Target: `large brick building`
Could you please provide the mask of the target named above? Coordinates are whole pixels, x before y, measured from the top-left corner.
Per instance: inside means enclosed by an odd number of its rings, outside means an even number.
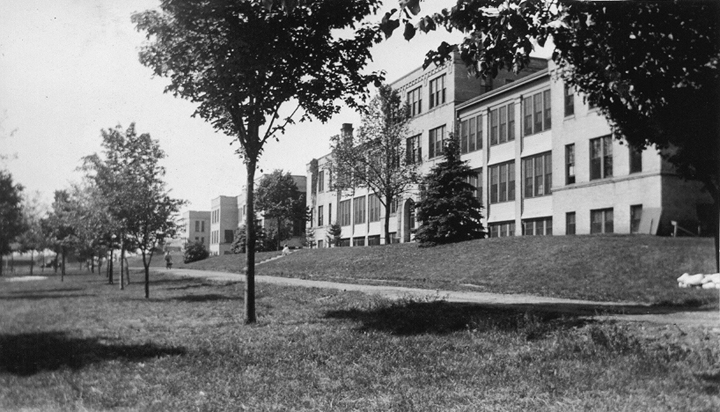
[[[464,65],[458,59],[443,66],[416,70],[391,84],[406,99],[414,116],[411,126],[414,133],[406,139],[406,152],[425,175],[442,157],[442,141],[454,130],[459,139],[463,158],[478,175],[472,182],[484,207],[485,224],[491,236],[609,233],[670,234],[674,223],[686,231],[697,232],[702,222],[699,217],[712,201],[697,183],[682,181],[652,147],[639,154],[611,137],[608,123],[598,110],[587,105],[582,97],[553,77],[553,66],[543,60],[535,59],[528,70],[517,76],[504,73],[489,82],[467,77]],[[412,190],[386,211],[374,194],[362,189],[350,195],[332,191],[332,175],[329,169],[329,154],[308,164],[308,205],[314,213],[311,224],[317,247],[326,246],[326,232],[329,225],[336,222],[342,227],[342,244],[359,246],[386,243],[382,236],[382,223],[385,212],[391,213],[391,242],[411,242],[413,229],[418,225],[414,218],[414,205],[420,196],[417,189]],[[345,124],[341,133],[352,133],[352,125]]]

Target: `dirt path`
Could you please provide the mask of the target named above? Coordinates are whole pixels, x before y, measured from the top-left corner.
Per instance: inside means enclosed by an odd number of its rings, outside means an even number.
[[[558,311],[606,319],[612,319],[637,322],[646,322],[705,328],[720,331],[720,312],[704,310],[690,311],[674,308],[652,307],[647,305],[633,302],[603,302],[557,298],[518,294],[504,294],[481,292],[470,292],[435,290],[390,286],[353,284],[280,277],[256,275],[256,282],[288,286],[354,291],[381,296],[390,299],[414,298],[419,299],[440,299],[450,302],[472,303],[497,306],[504,305]],[[233,282],[244,281],[244,275],[231,273],[185,269],[158,270],[161,272],[183,277],[200,278],[222,282]]]

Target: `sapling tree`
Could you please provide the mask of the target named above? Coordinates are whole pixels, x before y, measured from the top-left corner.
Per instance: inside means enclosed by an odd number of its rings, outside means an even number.
[[[482,223],[482,207],[476,195],[474,186],[468,182],[476,174],[460,157],[459,145],[456,139],[451,137],[445,141],[445,147],[443,153],[443,160],[431,169],[430,173],[425,177],[421,189],[421,198],[416,206],[417,212],[415,217],[422,222],[415,235],[415,239],[423,245],[428,246],[477,239],[485,237],[485,230]]]
[[[346,133],[331,137],[332,160],[331,170],[335,179],[334,188],[340,190],[366,188],[373,192],[385,209],[383,239],[386,244],[390,243],[389,226],[391,205],[395,201],[413,185],[419,182],[417,166],[420,161],[419,142],[408,141],[410,134],[409,124],[412,118],[407,106],[402,102],[398,92],[387,85],[382,85],[362,116],[361,125],[357,134]]]
[[[367,16],[377,11],[380,0],[314,1],[297,1],[277,0],[249,1],[164,0],[159,9],[134,14],[132,18],[138,29],[146,33],[148,41],[140,52],[140,62],[153,69],[153,74],[170,79],[165,91],[189,100],[198,105],[194,114],[211,123],[216,130],[226,134],[239,143],[238,153],[246,165],[247,237],[245,301],[245,323],[255,323],[255,283],[254,180],[257,163],[266,142],[284,132],[287,125],[297,120],[318,119],[324,122],[339,111],[341,99],[352,108],[360,105],[366,95],[368,84],[379,80],[379,75],[362,73],[370,57],[369,47],[379,39],[377,29],[369,25],[356,26]],[[349,29],[353,32],[341,38],[334,36],[340,29]]]

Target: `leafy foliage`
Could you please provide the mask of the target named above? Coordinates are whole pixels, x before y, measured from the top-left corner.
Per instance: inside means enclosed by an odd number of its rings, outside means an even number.
[[[482,222],[481,205],[475,194],[475,189],[468,181],[474,174],[471,168],[460,159],[459,147],[456,139],[450,137],[446,144],[443,155],[443,161],[436,165],[425,178],[421,188],[421,198],[416,207],[417,211],[416,218],[422,222],[416,233],[415,239],[427,246],[477,239],[485,237],[485,232]]]
[[[6,171],[0,170],[0,257],[11,251],[10,245],[25,230],[22,211],[22,196],[23,186],[13,182],[12,175]],[[0,258],[0,275],[2,274],[2,263]]]
[[[307,218],[305,195],[301,193],[290,173],[276,170],[271,173],[262,177],[256,190],[255,197],[255,209],[262,212],[267,222],[274,219],[274,237],[277,247],[284,240],[294,235],[295,228],[303,229]]]
[[[329,247],[338,246],[342,235],[342,228],[337,222],[333,222],[329,227],[326,232],[326,239]]]
[[[231,251],[235,254],[246,253],[247,239],[247,234],[244,226],[239,227],[241,228],[236,229],[233,242],[231,245]],[[255,247],[256,251],[262,251],[275,250],[276,248],[267,246],[267,236],[259,221],[255,221],[255,225],[256,243]]]
[[[132,19],[138,29],[145,32],[149,41],[140,52],[140,62],[153,69],[154,74],[169,78],[170,82],[165,91],[199,104],[194,114],[211,123],[215,129],[233,137],[241,144],[237,150],[246,163],[247,241],[245,323],[256,322],[254,291],[255,250],[254,215],[254,177],[257,161],[267,140],[284,132],[287,125],[293,123],[295,113],[301,111],[300,120],[318,119],[324,122],[340,110],[340,100],[352,107],[361,105],[367,93],[367,85],[382,79],[379,74],[364,74],[363,70],[371,57],[369,48],[380,39],[376,28],[370,25],[356,26],[367,16],[377,11],[380,0],[316,1],[253,1],[209,2],[202,0],[167,0],[162,2],[160,11],[151,10],[133,15]],[[281,120],[281,107],[292,103],[291,116]],[[341,38],[335,37],[336,30],[353,29],[353,34]]]
[[[385,210],[412,185],[418,182],[417,164],[407,151],[406,140],[410,134],[409,124],[412,118],[407,106],[402,101],[398,92],[386,84],[378,88],[378,93],[372,100],[363,115],[360,128],[357,134],[346,133],[331,137],[332,160],[331,170],[335,179],[335,189],[342,190],[361,188],[368,188],[378,197]],[[384,227],[384,237],[389,244],[389,228],[390,214],[385,212]]]
[[[184,248],[184,255],[183,259],[184,263],[189,263],[206,259],[209,255],[209,251],[207,250],[202,242],[194,242],[190,243],[187,243]]]
[[[149,267],[154,251],[167,238],[174,237],[179,227],[177,220],[179,209],[185,202],[171,197],[166,189],[164,180],[165,170],[159,163],[166,155],[157,142],[147,133],[138,135],[135,130],[135,125],[131,124],[125,131],[119,126],[115,128],[102,131],[103,157],[95,154],[85,158],[85,169],[88,173],[88,180],[94,183],[102,197],[108,200],[107,209],[117,225],[122,246],[121,252],[129,247],[139,249],[142,255],[145,268],[145,295],[149,298]]]

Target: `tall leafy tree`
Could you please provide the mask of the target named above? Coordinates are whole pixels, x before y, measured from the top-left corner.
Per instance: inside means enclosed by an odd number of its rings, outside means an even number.
[[[165,239],[173,237],[179,228],[177,221],[179,209],[185,201],[171,198],[164,182],[165,169],[159,163],[166,155],[157,142],[148,133],[138,134],[135,129],[135,125],[131,124],[125,131],[119,126],[113,129],[103,130],[102,155],[94,154],[85,158],[85,169],[88,173],[88,179],[93,181],[102,197],[108,200],[106,206],[115,223],[121,245],[121,285],[123,284],[124,258],[125,251],[139,249],[143,259],[145,278],[145,297],[149,298],[149,266],[155,250]]]
[[[255,195],[255,208],[263,213],[265,219],[274,220],[276,228],[276,248],[280,248],[281,242],[292,235],[293,229],[300,224],[304,227],[306,219],[305,197],[298,188],[296,183],[290,173],[276,170],[271,173],[262,177],[258,184]]]
[[[11,252],[11,243],[15,241],[18,236],[22,234],[25,228],[22,210],[22,196],[23,186],[13,182],[12,175],[4,170],[0,170],[0,276],[2,276],[2,257]]]
[[[416,233],[415,239],[423,245],[429,246],[475,239],[484,238],[486,233],[482,221],[482,207],[476,195],[474,186],[468,182],[475,174],[465,161],[461,161],[459,146],[456,139],[450,138],[446,142],[443,154],[443,160],[431,169],[430,173],[425,177],[421,189],[421,198],[416,207],[416,218],[422,222]]]
[[[362,103],[368,84],[378,80],[379,75],[362,73],[370,57],[369,48],[378,38],[377,30],[367,24],[355,29],[365,17],[375,12],[380,4],[379,0],[284,1],[163,0],[159,11],[152,10],[135,14],[132,18],[139,30],[146,33],[148,41],[140,52],[140,62],[153,69],[155,75],[166,77],[171,81],[165,91],[199,104],[194,114],[211,123],[215,129],[230,136],[240,144],[236,152],[243,157],[246,167],[247,235],[245,310],[245,323],[256,322],[255,287],[254,179],[257,162],[268,139],[274,138],[299,117],[300,121],[314,118],[325,121],[339,111],[341,99],[353,108]],[[335,37],[337,30],[350,29],[351,33],[341,38]],[[291,112],[286,118],[282,113]]]
[[[54,200],[52,204],[51,210],[46,220],[44,220],[45,227],[43,230],[47,237],[48,242],[56,254],[56,263],[58,258],[60,258],[61,281],[64,281],[67,256],[73,249],[76,244],[75,229],[73,215],[73,207],[71,200],[70,193],[65,190],[57,190],[54,194]]]
[[[45,244],[42,231],[41,222],[46,212],[40,199],[40,195],[37,191],[32,197],[28,196],[24,198],[22,206],[25,231],[17,238],[20,252],[30,252],[30,275],[33,274],[35,259],[35,252],[43,249]]]
[[[341,190],[353,189],[362,187],[371,190],[385,207],[384,228],[384,243],[389,243],[390,208],[393,202],[420,180],[416,167],[420,160],[419,144],[405,141],[410,135],[409,125],[411,120],[411,115],[406,105],[402,102],[398,92],[387,85],[382,85],[362,116],[361,125],[357,134],[346,133],[331,137],[332,160],[331,170],[335,179],[335,188]]]
[[[461,0],[453,7],[431,16],[418,17],[416,24],[411,24],[410,14],[396,14],[385,19],[382,27],[388,33],[405,21],[405,36],[412,39],[417,28],[426,32],[442,27],[467,34],[459,45],[444,44],[428,53],[425,64],[444,61],[456,49],[472,73],[481,76],[494,76],[503,67],[519,71],[528,64],[534,41],[543,47],[548,39],[554,40],[552,58],[558,66],[560,76],[596,106],[609,121],[614,136],[641,150],[653,145],[683,178],[701,181],[714,200],[715,216],[720,215],[720,117],[717,109],[720,105],[720,2],[667,0],[610,2],[590,2],[567,0]],[[420,4],[415,1],[400,1],[402,9],[420,13]],[[716,226],[716,263],[720,271],[719,232]]]

